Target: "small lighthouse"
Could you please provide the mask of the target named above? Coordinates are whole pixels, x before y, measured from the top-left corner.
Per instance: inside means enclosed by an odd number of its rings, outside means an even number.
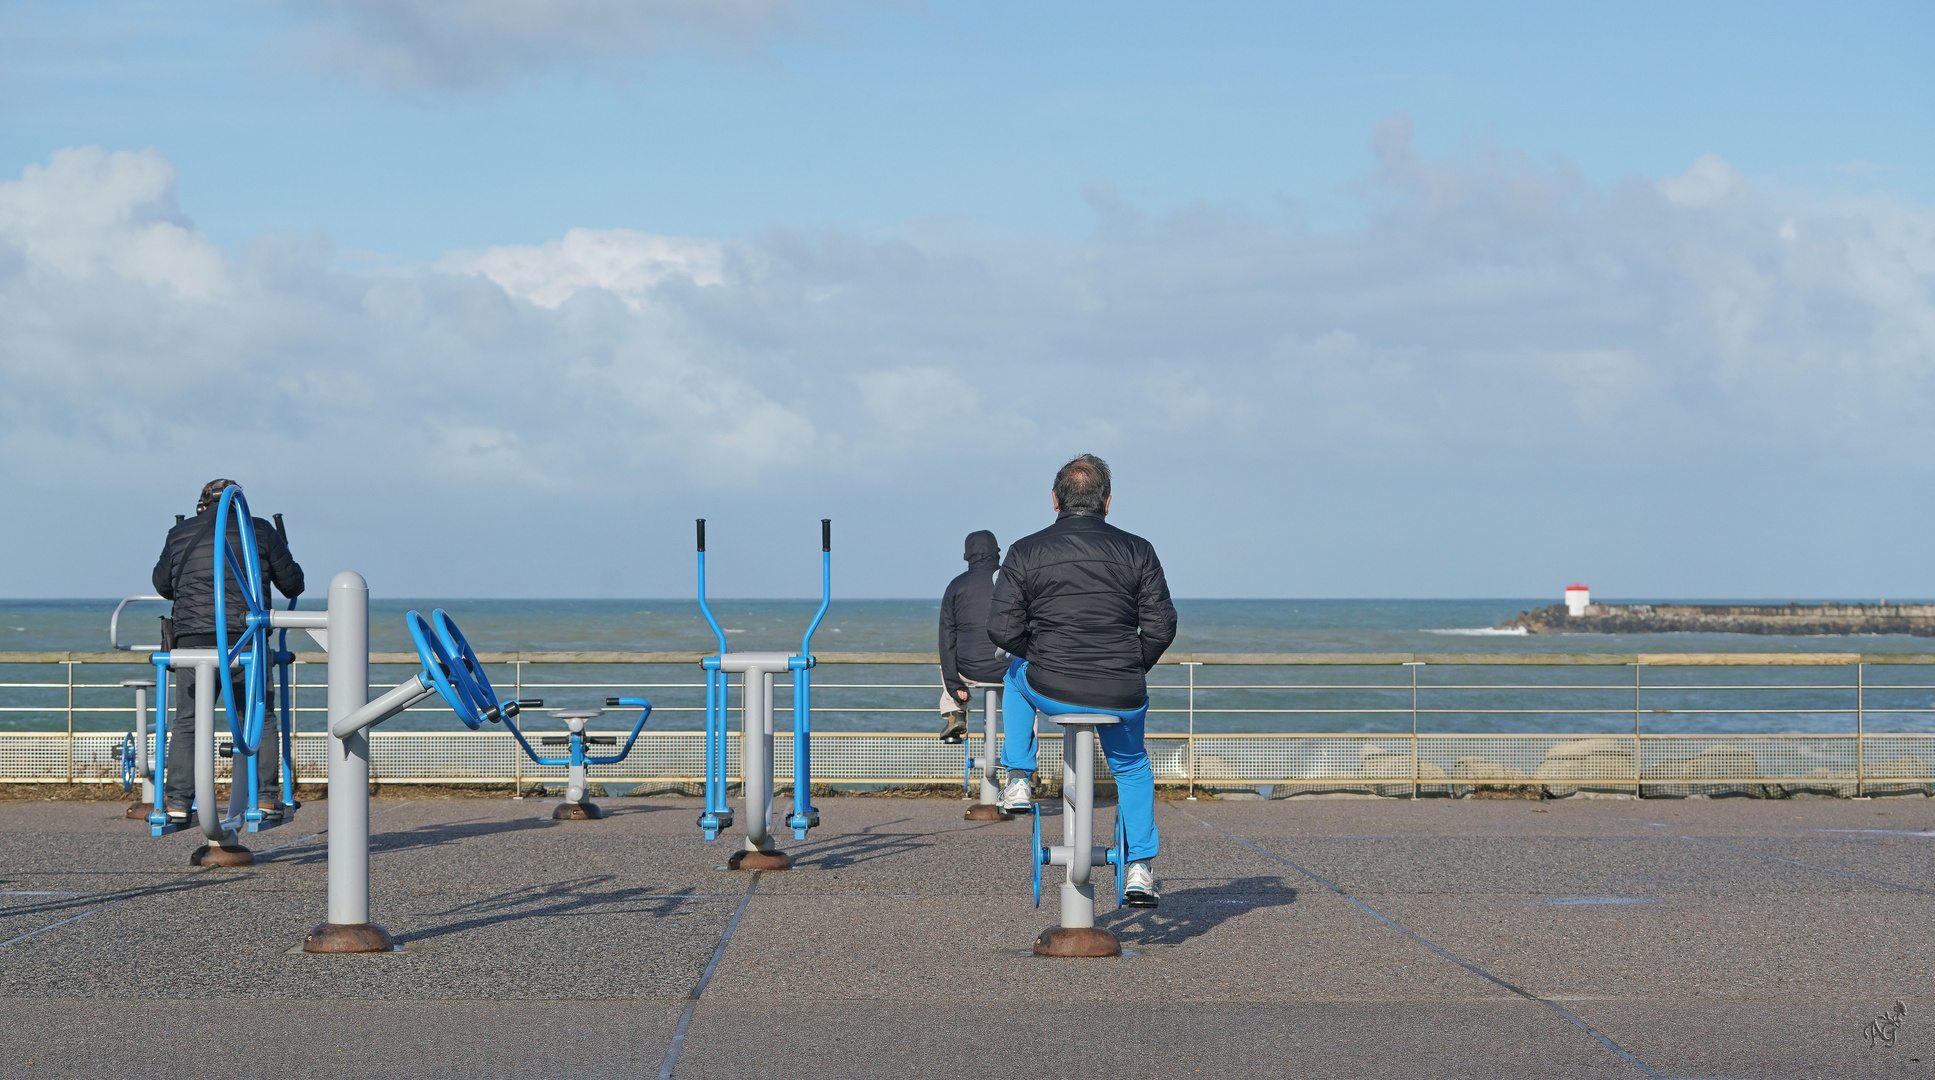
[[[1567,586],[1564,593],[1564,599],[1568,615],[1576,618],[1584,615],[1590,602],[1588,585],[1576,583]]]

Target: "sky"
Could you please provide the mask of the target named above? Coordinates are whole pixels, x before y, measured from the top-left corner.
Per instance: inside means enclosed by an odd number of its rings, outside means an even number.
[[[1440,4],[864,2],[860,0],[273,0],[0,3],[0,497],[15,512],[0,540],[0,596],[114,596],[143,592],[165,529],[211,476],[241,480],[257,513],[282,512],[313,580],[355,568],[388,596],[678,596],[692,589],[691,519],[706,517],[716,594],[791,597],[817,592],[818,519],[834,518],[836,596],[929,596],[957,571],[962,535],[990,527],[1004,543],[1048,524],[1053,470],[1074,453],[1097,452],[1115,467],[1115,523],[1155,541],[1177,595],[1208,597],[1539,597],[1582,579],[1603,597],[1935,598],[1929,491],[1935,437],[1935,8],[1919,3]]]

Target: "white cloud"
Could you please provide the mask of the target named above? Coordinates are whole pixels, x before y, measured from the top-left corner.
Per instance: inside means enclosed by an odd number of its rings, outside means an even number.
[[[562,239],[535,246],[501,246],[478,252],[457,253],[443,261],[444,270],[480,273],[513,295],[547,308],[556,308],[569,296],[588,287],[610,291],[635,310],[642,306],[651,289],[673,275],[681,275],[696,285],[721,285],[725,248],[719,242],[666,237],[629,230],[596,230],[580,228],[569,230]]]
[[[1127,504],[1161,490],[1193,506],[1254,505],[1258,545],[1364,490],[1378,500],[1328,520],[1342,559],[1361,558],[1387,507],[1432,505],[1445,523],[1531,498],[1532,487],[1589,488],[1649,475],[1701,505],[1706,477],[1780,477],[1779,495],[1804,498],[1809,477],[1927,467],[1935,402],[1935,210],[1882,197],[1847,198],[1777,190],[1707,158],[1679,177],[1599,188],[1503,151],[1425,162],[1390,128],[1364,189],[1376,202],[1365,226],[1330,233],[1198,208],[1165,220],[1110,206],[1095,237],[1071,239],[969,229],[889,235],[786,231],[719,240],[580,229],[544,245],[491,247],[403,275],[338,273],[316,251],[270,238],[225,255],[173,208],[172,171],[158,155],[65,151],[0,187],[0,440],[13,504],[77,491],[107,507],[150,485],[129,468],[163,469],[178,488],[246,470],[237,455],[356,521],[378,491],[408,492],[409,513],[476,529],[448,542],[486,545],[525,511],[659,525],[691,506],[842,507],[877,520],[976,506],[1082,449],[1120,457]],[[1839,498],[1838,482],[1823,480],[1813,498]]]
[[[319,61],[391,89],[486,87],[559,68],[610,65],[674,49],[691,47],[754,51],[774,34],[796,28],[804,21],[798,0],[290,0],[291,5],[315,17],[309,45]]]

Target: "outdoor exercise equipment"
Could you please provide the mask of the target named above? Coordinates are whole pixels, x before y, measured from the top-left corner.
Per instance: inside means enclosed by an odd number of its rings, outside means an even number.
[[[120,763],[124,792],[132,792],[136,779],[141,783],[140,801],[130,804],[124,814],[127,820],[145,820],[155,800],[154,778],[147,718],[147,690],[153,684],[149,679],[124,679],[120,685],[135,690],[134,726],[123,742]],[[152,601],[166,603],[166,599],[152,593],[123,598],[110,617],[110,645],[117,651],[153,653],[160,650],[160,646],[121,644],[118,637],[119,614],[131,603]],[[177,525],[181,522],[181,515],[177,515]],[[165,711],[165,701],[159,705]],[[165,685],[161,693],[165,698]]]
[[[368,586],[361,574],[344,570],[330,583],[327,611],[291,613],[290,626],[323,630],[328,657],[329,744],[328,919],[311,930],[302,945],[305,952],[378,952],[395,948],[389,933],[369,920],[369,729],[434,695],[441,697],[470,729],[479,729],[485,721],[509,722],[523,709],[541,707],[541,699],[499,701],[466,639],[440,608],[427,620],[414,610],[406,613],[406,624],[418,652],[420,669],[372,701],[369,696]]]
[[[238,836],[281,825],[294,819],[293,718],[289,692],[289,666],[295,657],[286,648],[286,626],[299,625],[276,617],[298,615],[293,597],[288,612],[273,611],[262,573],[251,514],[240,486],[231,486],[222,490],[215,513],[213,559],[215,647],[152,650],[156,710],[151,762],[151,812],[146,816],[153,836],[163,836],[185,826],[169,822],[163,805],[168,731],[166,684],[169,669],[196,672],[194,819],[209,842],[190,856],[194,866],[249,866],[254,859]],[[258,804],[258,749],[263,738],[271,667],[280,669],[281,816],[269,819]],[[210,690],[218,683],[231,734],[232,771],[227,812],[218,812],[215,791],[214,695]],[[231,645],[226,613],[231,580],[246,605],[245,628]],[[118,616],[125,599],[110,620],[110,640],[118,649]],[[243,693],[238,700],[230,673],[238,667],[243,675]],[[285,627],[282,638],[272,649],[269,638],[272,627]],[[235,543],[229,536],[230,522],[237,522]]]
[[[124,815],[128,820],[144,820],[155,800],[154,777],[147,727],[147,692],[152,683],[143,679],[122,680],[121,685],[135,690],[134,720],[135,728],[125,736],[121,752],[121,773],[124,792],[131,792],[137,779],[141,786],[140,801],[130,804]]]
[[[1043,931],[1033,946],[1036,955],[1064,957],[1097,957],[1121,955],[1121,945],[1113,933],[1094,925],[1093,866],[1114,866],[1120,903],[1126,869],[1126,833],[1118,808],[1114,843],[1109,847],[1092,846],[1094,779],[1097,726],[1122,722],[1114,715],[1069,713],[1049,717],[1063,727],[1063,844],[1042,846],[1039,804],[1030,807],[1034,819],[1032,844],[1035,904],[1040,906],[1042,887],[1041,866],[1056,865],[1068,868],[1060,893],[1060,923]]]
[[[605,710],[596,708],[565,709],[552,712],[550,716],[565,721],[569,733],[564,736],[540,736],[540,746],[568,746],[568,757],[543,757],[533,749],[513,719],[505,718],[504,723],[533,762],[542,766],[564,765],[569,767],[566,797],[553,813],[554,820],[594,820],[604,817],[603,809],[588,800],[587,766],[613,764],[623,761],[629,754],[652,710],[650,702],[640,698],[612,697],[605,700],[608,707],[630,707],[642,710],[623,748],[610,755],[590,755],[587,750],[590,745],[617,745],[616,735],[590,735],[585,732],[588,721],[602,715]]]
[[[707,605],[705,569],[705,520],[697,519],[698,600],[701,610],[718,640],[719,654],[701,661],[706,674],[706,805],[697,823],[708,841],[733,824],[733,816],[725,801],[728,761],[728,673],[742,675],[741,757],[746,825],[745,848],[729,858],[730,868],[750,870],[789,870],[791,859],[779,850],[769,828],[775,784],[773,697],[774,674],[792,671],[794,736],[793,811],[785,820],[797,841],[820,823],[819,813],[811,804],[811,750],[810,671],[816,662],[809,645],[830,604],[830,519],[822,519],[822,602],[804,634],[798,655],[778,652],[729,652],[722,628]]]
[[[963,767],[964,787],[973,790],[975,769],[981,770],[978,800],[964,813],[964,821],[1011,821],[1013,816],[1001,810],[998,804],[999,798],[997,737],[1001,716],[1004,690],[1001,683],[983,683],[969,680],[966,684],[970,692],[979,690],[983,695],[985,710],[983,757],[977,758],[967,751],[968,741],[963,739]]]

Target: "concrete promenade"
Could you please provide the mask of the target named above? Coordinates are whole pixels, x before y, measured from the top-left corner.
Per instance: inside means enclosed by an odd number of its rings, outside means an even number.
[[[1052,916],[1029,899],[1026,823],[966,824],[959,801],[830,797],[813,839],[792,845],[797,870],[756,875],[719,870],[732,846],[698,838],[695,800],[610,798],[605,822],[553,823],[540,800],[378,799],[374,805],[373,910],[406,947],[386,956],[305,956],[293,951],[324,912],[324,805],[311,802],[292,825],[253,837],[259,865],[238,871],[189,869],[190,835],[153,840],[114,803],[0,802],[0,1077],[632,1078],[661,1076],[675,1042],[677,1078],[958,1077],[982,1080],[1076,1077],[1870,1078],[1935,1076],[1935,800],[1491,801],[1299,800],[1160,803],[1164,900],[1156,913],[1113,908],[1110,872],[1098,870],[1103,915],[1131,953],[1118,960],[1043,960],[1027,949]],[[1892,1047],[1870,1045],[1862,1027],[1900,1000],[1906,1008]],[[1098,807],[1098,843],[1113,818]]]

